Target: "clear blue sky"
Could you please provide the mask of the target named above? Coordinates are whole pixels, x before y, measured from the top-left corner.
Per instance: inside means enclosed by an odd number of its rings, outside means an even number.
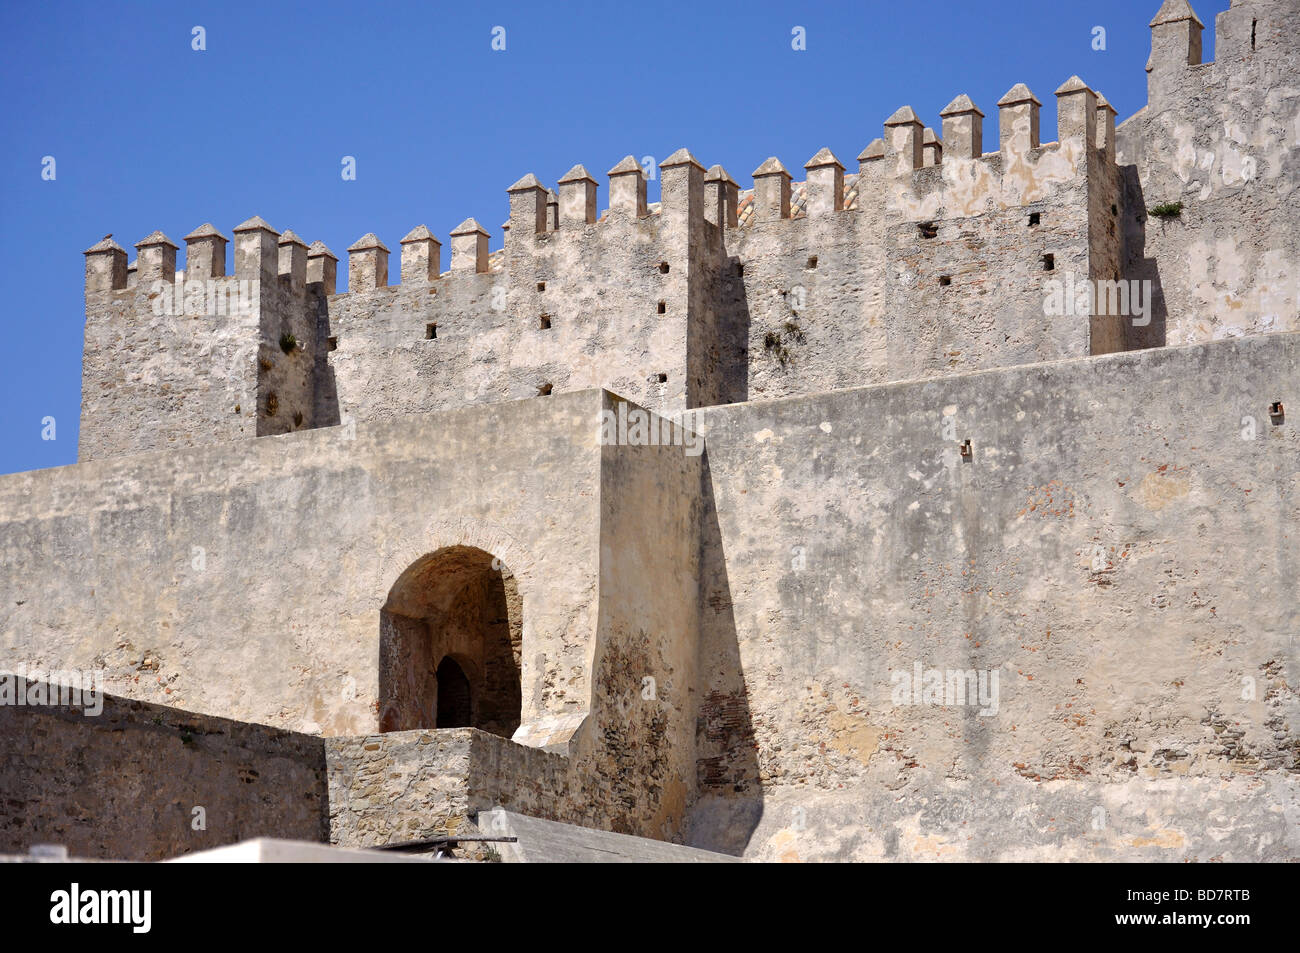
[[[907,104],[937,130],[940,110],[957,94],[967,92],[986,113],[985,149],[997,144],[996,101],[1016,82],[1026,82],[1043,102],[1043,140],[1055,139],[1055,88],[1075,72],[1110,99],[1124,119],[1144,104],[1150,21],[1160,0],[855,2],[529,3],[345,2],[10,2],[0,12],[0,260],[9,273],[0,296],[0,474],[76,462],[83,319],[83,251],[108,232],[126,249],[157,228],[176,241],[207,220],[229,237],[233,226],[255,214],[310,241],[321,239],[339,255],[362,234],[373,230],[392,250],[411,227],[424,222],[443,240],[446,268],[449,230],[471,214],[487,226],[499,248],[509,185],[530,170],[550,185],[577,161],[599,178],[604,208],[607,170],[625,155],[664,157],[685,145],[707,166],[720,161],[744,188],[764,158],[776,154],[793,172],[825,145],[849,168],[895,108]],[[1213,17],[1229,0],[1198,0],[1208,59],[1213,56]],[[343,156],[357,159],[356,181],[340,177]],[[206,28],[206,51],[191,49],[195,25]],[[42,440],[42,418],[56,418],[56,440]],[[806,51],[791,49],[795,26],[806,29]],[[41,179],[44,156],[56,158],[54,181]],[[1106,28],[1106,51],[1092,49],[1095,26]],[[505,27],[506,50],[491,49],[496,26]]]

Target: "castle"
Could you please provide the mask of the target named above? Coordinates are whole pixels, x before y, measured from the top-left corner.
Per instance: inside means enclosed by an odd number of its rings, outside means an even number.
[[[337,255],[254,217],[233,229],[233,274],[221,230],[205,224],[177,243],[155,231],[128,253],[109,237],[86,250],[86,322],[79,463],[0,478],[1,666],[43,686],[48,672],[95,672],[108,696],[97,717],[48,703],[0,705],[0,847],[59,841],[83,856],[156,859],[267,834],[362,847],[479,830],[492,809],[764,860],[1300,860],[1300,705],[1295,686],[1300,628],[1300,436],[1287,406],[1300,407],[1300,6],[1293,0],[1237,0],[1216,19],[1216,60],[1201,62],[1202,23],[1186,0],[1165,0],[1152,22],[1147,106],[1128,120],[1076,75],[1056,89],[1057,141],[1042,142],[1041,99],[1021,83],[996,103],[997,139],[983,130],[993,108],[957,94],[933,129],[903,105],[856,158],[855,173],[825,148],[806,162],[801,183],[776,156],[756,166],[751,190],[681,148],[659,165],[662,201],[647,204],[646,171],[630,156],[609,170],[604,213],[597,178],[577,164],[550,189],[530,173],[511,185],[503,250],[473,218],[451,232],[447,272],[439,239],[421,225],[400,240],[399,282],[390,283],[388,245],[370,233],[347,249],[348,292],[336,293]]]

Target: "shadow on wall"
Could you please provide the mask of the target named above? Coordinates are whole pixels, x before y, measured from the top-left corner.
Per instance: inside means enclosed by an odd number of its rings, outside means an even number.
[[[72,857],[147,862],[267,836],[323,843],[329,840],[329,808],[324,740],[319,737],[104,694],[100,680],[78,689],[8,676],[0,694],[7,700],[0,704],[0,853],[25,853],[35,844],[65,845]]]
[[[521,724],[522,605],[515,578],[503,564],[486,551],[470,546],[451,546],[423,556],[404,571],[393,586],[381,614],[379,660],[380,732],[417,729],[472,727],[509,739]]]
[[[734,371],[723,383],[719,404],[747,402],[749,398],[750,355],[749,348],[751,317],[746,288],[742,275],[742,264],[738,256],[724,257],[722,259],[724,272],[722,281],[725,292],[723,313],[720,321],[719,336],[724,348],[735,348],[736,352],[725,364]]]
[[[1145,257],[1146,229],[1148,218],[1146,202],[1136,165],[1120,166],[1121,185],[1124,205],[1123,256],[1122,274],[1130,281],[1151,282],[1142,285],[1144,297],[1149,293],[1150,311],[1149,322],[1142,326],[1135,325],[1131,318],[1126,318],[1124,324],[1125,333],[1124,350],[1136,350],[1166,346],[1167,332],[1167,308],[1160,277],[1158,260]]]
[[[751,318],[740,257],[727,255],[723,231],[711,222],[705,222],[708,267],[705,271],[705,308],[717,308],[710,312],[712,326],[711,359],[706,365],[715,379],[703,393],[711,395],[711,400],[704,403],[718,405],[749,401],[749,341]]]
[[[740,653],[731,594],[706,447],[703,458],[702,489],[700,584],[701,623],[699,672],[703,681],[697,716],[696,735],[698,778],[698,801],[690,813],[686,842],[692,846],[742,856],[762,817],[763,803],[756,742]]]
[[[328,355],[338,342],[330,330],[327,297],[320,286],[314,284],[311,288],[316,296],[317,320],[317,337],[314,367],[316,386],[314,410],[314,427],[336,426],[342,423],[338,399],[336,375]]]

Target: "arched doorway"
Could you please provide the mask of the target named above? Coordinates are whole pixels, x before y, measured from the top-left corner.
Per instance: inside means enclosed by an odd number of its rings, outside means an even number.
[[[520,672],[522,649],[521,602],[513,574],[489,553],[475,547],[453,545],[429,554],[411,564],[393,585],[381,614],[379,687],[381,732],[431,728],[473,727],[509,738],[519,726],[521,718]]]

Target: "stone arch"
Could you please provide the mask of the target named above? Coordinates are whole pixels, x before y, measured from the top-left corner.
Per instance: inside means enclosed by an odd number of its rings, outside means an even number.
[[[509,738],[520,727],[522,707],[521,676],[523,636],[522,602],[517,581],[505,563],[486,550],[472,545],[458,544],[438,548],[415,559],[397,576],[380,611],[379,703],[381,732],[422,728],[473,727]],[[451,691],[455,698],[443,697],[444,689]]]
[[[433,519],[418,530],[381,533],[381,558],[374,565],[370,596],[372,605],[380,609],[387,601],[393,582],[420,558],[438,550],[455,546],[474,547],[493,554],[513,572],[525,604],[529,604],[536,576],[535,569],[536,563],[531,553],[520,541],[497,524],[484,520],[462,518],[458,519]]]

